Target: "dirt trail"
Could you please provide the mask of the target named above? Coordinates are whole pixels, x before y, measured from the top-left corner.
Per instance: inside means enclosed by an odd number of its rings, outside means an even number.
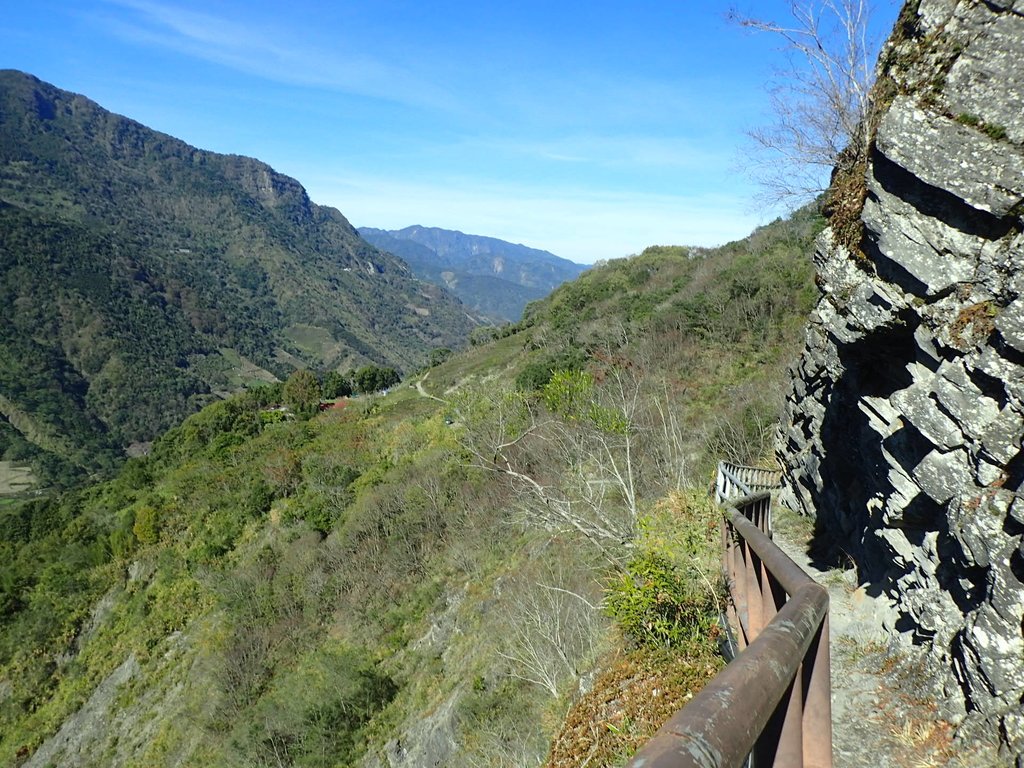
[[[822,570],[813,564],[808,554],[809,524],[788,510],[777,511],[774,541],[816,581],[828,589],[830,597],[830,634],[833,722],[833,752],[835,768],[982,768],[1001,765],[993,749],[964,750],[953,742],[953,726],[937,717],[933,702],[920,692],[928,687],[916,660],[915,649],[898,646],[882,626],[891,609],[884,598],[873,597],[856,584],[855,570]]]
[[[429,375],[429,370],[422,377],[415,382],[415,388],[421,397],[432,399],[443,403],[448,402],[443,399],[427,392],[424,387],[423,383]]]

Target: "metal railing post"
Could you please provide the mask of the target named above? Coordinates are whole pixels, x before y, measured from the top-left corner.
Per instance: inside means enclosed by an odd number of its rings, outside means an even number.
[[[777,472],[719,463],[715,492],[728,505],[722,530],[723,565],[731,596],[727,610],[741,652],[686,707],[675,714],[628,764],[633,768],[737,768],[753,755],[755,768],[832,768],[828,594],[772,542],[771,495],[765,489],[773,486]],[[751,486],[762,490],[751,494]]]
[[[759,559],[749,546],[743,546],[746,583],[745,595],[747,604],[748,642],[752,642],[760,632],[763,626],[761,605],[762,595],[759,579],[761,564]]]
[[[804,740],[804,765],[808,768],[832,768],[832,733],[829,631],[829,618],[827,613],[808,653],[813,655],[812,663],[804,665],[806,695],[803,714]]]

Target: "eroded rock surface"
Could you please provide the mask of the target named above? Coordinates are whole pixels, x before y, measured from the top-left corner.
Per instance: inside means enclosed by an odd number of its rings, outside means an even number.
[[[808,328],[806,348],[797,365],[779,442],[786,505],[812,516],[838,558],[852,557],[867,588],[890,598],[897,612],[891,631],[928,648],[947,717],[962,720],[965,728],[1000,734],[1010,755],[1024,764],[1024,636],[1024,499],[1018,495],[1024,471],[1021,443],[1024,419],[1024,7],[1021,3],[923,0],[907,5],[882,60],[858,242],[826,229],[815,255],[822,296]]]

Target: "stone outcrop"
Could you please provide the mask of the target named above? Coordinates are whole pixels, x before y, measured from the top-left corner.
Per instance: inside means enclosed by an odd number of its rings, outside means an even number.
[[[70,768],[88,764],[92,756],[96,753],[98,744],[103,742],[116,704],[115,700],[120,690],[140,675],[140,666],[134,655],[130,656],[100,683],[83,706],[63,723],[56,734],[44,742],[24,764],[24,768],[41,768],[58,764]]]
[[[865,199],[853,227],[834,224],[820,238],[815,256],[822,296],[809,324],[805,351],[797,364],[777,449],[784,468],[783,503],[816,518],[816,529],[837,557],[853,561],[866,588],[888,595],[896,611],[891,631],[926,648],[938,678],[944,682],[945,715],[964,719],[965,734],[977,729],[999,734],[1009,753],[1024,765],[1024,636],[1024,499],[1019,492],[1024,473],[1024,192],[1024,1],[923,0],[906,5],[882,57],[867,157],[852,185]]]

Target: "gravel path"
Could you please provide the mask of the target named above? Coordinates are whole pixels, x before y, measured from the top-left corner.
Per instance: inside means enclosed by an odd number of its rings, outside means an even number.
[[[977,747],[966,749],[954,742],[952,725],[938,718],[930,691],[934,689],[923,675],[916,648],[899,645],[884,629],[884,619],[891,611],[885,598],[874,598],[856,584],[855,570],[822,570],[814,566],[808,554],[810,522],[785,509],[776,513],[774,541],[813,578],[828,589],[830,596],[830,636],[833,720],[833,755],[835,768],[986,768],[1004,765],[993,749]]]

